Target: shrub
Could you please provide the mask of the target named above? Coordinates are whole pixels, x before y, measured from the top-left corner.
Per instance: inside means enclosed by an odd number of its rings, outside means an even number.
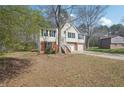
[[[51,54],[55,54],[55,50],[51,50],[51,52],[50,50]]]
[[[55,54],[55,50],[49,49],[45,49],[45,54]]]
[[[4,53],[3,51],[0,51],[0,56],[5,54]]]
[[[34,52],[38,52],[40,50],[36,49],[33,49],[30,51]]]
[[[16,43],[14,46],[14,50],[17,51],[32,51],[32,49],[35,49],[35,44],[33,42],[30,42],[26,43]]]

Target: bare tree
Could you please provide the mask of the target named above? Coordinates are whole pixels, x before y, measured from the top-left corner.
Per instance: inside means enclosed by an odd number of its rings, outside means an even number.
[[[81,30],[81,33],[85,33],[87,37],[86,40],[86,48],[90,48],[89,47],[90,40],[94,32],[94,28],[96,25],[99,19],[103,16],[104,12],[104,10],[108,7],[106,6],[92,5],[85,5],[83,6],[78,6],[79,8],[78,9],[78,13],[77,14],[80,20],[79,21],[80,26],[79,26]]]
[[[51,23],[52,21],[52,24],[56,25],[53,27],[56,27],[58,31],[58,52],[61,53],[62,53],[61,48],[61,43],[62,39],[61,35],[61,31],[64,26],[67,22],[68,21],[70,20],[70,15],[72,12],[73,6],[66,6],[58,5],[54,5],[52,6],[48,6],[48,20],[49,18]]]

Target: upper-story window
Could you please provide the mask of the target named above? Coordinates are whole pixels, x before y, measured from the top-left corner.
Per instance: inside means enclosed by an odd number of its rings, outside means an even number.
[[[75,33],[72,33],[68,32],[68,38],[75,38]]]
[[[43,30],[42,28],[41,32],[41,36],[46,36],[55,37],[56,35],[56,31],[54,30]]]
[[[42,28],[41,32],[41,36],[48,36],[48,30],[43,30]]]
[[[41,32],[41,36],[48,36],[48,30],[43,30],[42,28]]]
[[[41,31],[41,36],[43,36],[43,28]]]
[[[44,32],[44,36],[48,36],[48,30],[45,30]]]
[[[84,39],[84,36],[80,34],[78,34],[78,39]]]
[[[56,31],[52,31],[51,29],[50,33],[50,37],[55,37]]]

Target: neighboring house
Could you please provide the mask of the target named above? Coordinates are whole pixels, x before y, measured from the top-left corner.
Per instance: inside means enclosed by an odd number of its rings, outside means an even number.
[[[104,37],[100,38],[99,43],[99,48],[108,48],[112,49],[117,48],[124,48],[124,37],[120,36],[112,36],[110,37]]]
[[[66,23],[62,29],[61,32],[61,46],[62,52],[66,53],[70,52],[71,53],[76,52],[80,51],[78,52],[82,52],[84,51],[85,41],[85,36],[82,36],[75,26],[71,25],[73,24]],[[58,47],[58,33],[57,29],[42,29],[40,32],[40,43],[39,45],[40,53],[44,53],[46,49],[53,50],[53,51],[57,51]]]

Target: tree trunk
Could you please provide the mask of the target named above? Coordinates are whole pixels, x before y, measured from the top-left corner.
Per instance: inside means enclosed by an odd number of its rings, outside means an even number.
[[[89,49],[90,45],[90,37],[88,35],[86,42],[86,49]]]
[[[90,38],[88,38],[87,45],[87,49],[89,49],[90,45]]]
[[[59,27],[58,30],[58,53],[61,54],[62,53],[61,48],[61,31]]]
[[[55,23],[57,23],[58,31],[58,53],[61,54],[62,53],[61,46],[61,26],[60,17],[61,9],[61,5],[58,5],[58,21]]]

